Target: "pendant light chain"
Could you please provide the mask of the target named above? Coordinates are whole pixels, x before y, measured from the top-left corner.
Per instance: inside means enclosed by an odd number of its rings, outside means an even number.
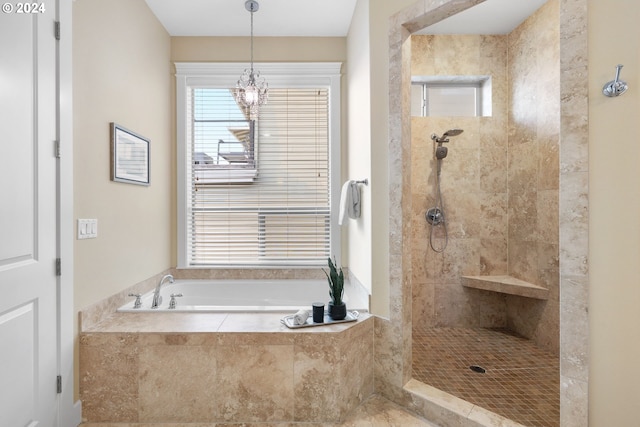
[[[247,0],[244,7],[251,13],[250,54],[250,69],[246,69],[237,82],[236,88],[233,93],[236,100],[240,106],[245,108],[248,113],[250,119],[255,120],[259,114],[259,107],[267,103],[268,95],[268,85],[263,77],[261,77],[259,71],[255,73],[253,62],[254,62],[253,49],[254,44],[253,37],[253,13],[259,9],[259,5],[257,1],[253,0]]]
[[[254,67],[253,66],[254,61],[253,52],[254,44],[253,40],[254,32],[253,33],[254,23],[253,19],[254,11],[254,5],[252,2],[251,6],[251,10],[250,13],[251,17],[250,22],[251,22],[250,35],[250,59],[251,75],[253,76]]]

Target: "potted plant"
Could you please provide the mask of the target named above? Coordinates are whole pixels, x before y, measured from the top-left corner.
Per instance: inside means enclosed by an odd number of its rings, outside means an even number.
[[[336,263],[332,262],[331,257],[328,258],[329,274],[324,269],[323,271],[327,277],[330,290],[329,295],[330,293],[331,300],[328,305],[328,313],[330,318],[334,320],[343,320],[346,316],[346,305],[343,300],[344,286],[344,276],[342,268],[336,268]]]

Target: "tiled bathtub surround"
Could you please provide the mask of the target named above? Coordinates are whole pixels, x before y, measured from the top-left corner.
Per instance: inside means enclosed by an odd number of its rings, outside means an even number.
[[[559,346],[558,237],[558,196],[559,174],[558,164],[559,118],[559,2],[551,0],[508,35],[413,35],[411,45],[412,75],[489,75],[492,79],[492,115],[487,117],[412,117],[411,178],[413,213],[412,223],[413,324],[417,326],[488,327],[508,327],[556,354]],[[449,155],[442,161],[441,183],[449,237],[448,245],[444,253],[436,253],[429,248],[429,227],[424,218],[425,211],[435,205],[435,162],[430,134],[461,127],[465,132],[448,142]],[[544,301],[464,288],[460,285],[462,275],[509,275],[550,290],[548,300]],[[443,245],[441,238],[435,245]]]
[[[83,418],[85,422],[161,423],[230,422],[339,422],[373,393],[373,318],[363,313],[357,322],[295,330],[290,330],[280,324],[280,314],[212,313],[118,313],[80,335],[80,393],[83,404]]]

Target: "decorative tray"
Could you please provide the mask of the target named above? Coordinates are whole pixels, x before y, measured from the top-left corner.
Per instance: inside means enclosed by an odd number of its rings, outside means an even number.
[[[298,325],[294,324],[294,315],[289,315],[282,318],[281,321],[284,325],[291,329],[304,328],[309,327],[322,326],[340,323],[353,322],[357,320],[360,314],[356,311],[347,311],[346,319],[338,320],[334,320],[329,317],[326,313],[324,317],[324,322],[318,323],[313,322],[312,316],[309,317],[304,324]]]

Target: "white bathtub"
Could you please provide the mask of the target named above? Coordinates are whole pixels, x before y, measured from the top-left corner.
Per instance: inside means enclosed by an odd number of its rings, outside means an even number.
[[[117,311],[124,312],[241,312],[295,311],[302,308],[310,311],[313,302],[328,302],[330,298],[327,279],[320,280],[177,280],[173,283],[165,283],[161,290],[162,302],[159,308],[151,309],[153,290],[142,296],[142,308],[134,309],[134,297],[126,304],[120,307]],[[345,292],[344,299],[349,310],[368,311],[368,295],[363,288],[345,282]],[[176,298],[176,309],[169,309],[170,295],[180,293],[184,296]]]

